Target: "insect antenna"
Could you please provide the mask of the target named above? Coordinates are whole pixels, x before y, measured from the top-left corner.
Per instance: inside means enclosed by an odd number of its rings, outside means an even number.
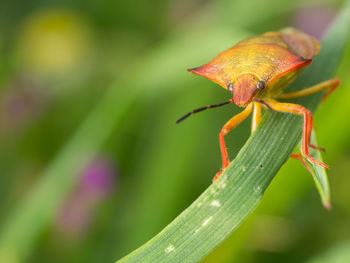
[[[190,116],[196,113],[203,111],[207,109],[218,107],[231,103],[235,100],[232,99],[228,100],[228,101],[216,104],[214,104],[202,107],[195,109],[188,113],[183,116],[176,121],[176,125],[177,124],[181,122]]]

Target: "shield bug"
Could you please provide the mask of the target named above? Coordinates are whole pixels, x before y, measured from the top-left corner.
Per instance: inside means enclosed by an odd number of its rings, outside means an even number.
[[[322,100],[326,99],[340,83],[339,79],[335,78],[304,89],[296,92],[288,93],[282,92],[300,73],[303,69],[311,63],[313,58],[320,52],[320,43],[312,37],[294,28],[287,28],[277,32],[268,32],[258,36],[248,38],[240,42],[216,56],[213,60],[202,66],[187,70],[193,73],[210,79],[229,91],[232,95],[231,99],[222,103],[210,105],[193,110],[176,121],[178,123],[195,113],[211,108],[218,107],[226,104],[233,103],[246,109],[230,119],[223,127],[219,135],[222,160],[222,170],[215,175],[214,181],[229,164],[228,156],[225,144],[224,137],[230,130],[234,128],[253,112],[252,127],[253,133],[260,121],[262,107],[270,110],[301,115],[304,120],[303,125],[302,146],[301,155],[292,154],[292,158],[302,160],[306,167],[303,157],[312,163],[328,168],[326,164],[316,160],[309,155],[309,147],[316,147],[310,144],[310,137],[314,118],[309,110],[300,105],[275,101],[276,98],[294,98],[304,96],[327,89]]]

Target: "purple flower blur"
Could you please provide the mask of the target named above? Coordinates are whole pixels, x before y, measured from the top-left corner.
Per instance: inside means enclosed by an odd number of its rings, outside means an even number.
[[[98,205],[112,193],[116,186],[116,172],[113,164],[107,158],[97,157],[88,164],[82,173],[78,184],[75,189],[62,206],[56,221],[55,227],[65,236],[78,237],[88,228],[94,216],[94,213]]]
[[[89,164],[85,170],[82,175],[81,183],[81,187],[90,193],[90,195],[99,196],[103,197],[105,195],[109,194],[113,190],[115,183],[115,173],[112,165],[105,160],[100,158],[101,159],[96,159]]]
[[[47,86],[39,79],[34,76],[23,74],[14,78],[0,95],[0,126],[2,127],[2,131],[7,131],[10,135],[14,131],[19,130],[24,125],[32,120],[37,119],[46,108],[50,99],[47,90]]]

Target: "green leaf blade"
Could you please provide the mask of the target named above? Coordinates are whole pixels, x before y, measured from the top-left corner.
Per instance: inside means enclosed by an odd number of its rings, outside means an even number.
[[[302,131],[302,121],[300,117],[281,113],[271,112],[262,122],[256,131],[248,140],[246,144],[217,181],[208,188],[199,198],[160,233],[144,245],[119,261],[117,262],[197,262],[205,256],[223,241],[257,206],[269,184],[285,161],[287,160],[300,139]],[[309,69],[305,71],[292,88],[302,88],[332,77],[341,58],[344,47],[349,37],[350,23],[350,1],[347,1],[345,6],[336,20],[323,43],[323,52]],[[314,111],[319,103],[322,93],[295,100],[296,103],[301,104]]]
[[[197,262],[225,239],[232,231],[238,227],[257,205],[261,199],[265,190],[281,166],[274,158],[269,158],[278,154],[279,150],[273,146],[281,141],[286,141],[290,136],[287,131],[293,128],[293,121],[286,123],[283,128],[278,125],[284,116],[279,113],[272,113],[274,117],[266,119],[265,125],[270,128],[272,132],[268,134],[262,131],[257,133],[249,139],[246,145],[218,180],[207,189],[197,200],[166,228],[147,244],[119,262],[138,262],[142,259],[146,262]],[[292,150],[299,137],[294,135],[295,141],[290,141],[288,146]],[[287,160],[290,154],[284,153],[278,157]],[[254,158],[255,152],[265,153],[259,158]],[[292,115],[287,115],[291,120],[296,118]],[[267,170],[269,176],[265,176]],[[259,176],[264,172],[264,176]]]
[[[203,54],[209,50],[215,51],[218,47],[215,38],[219,38],[222,48],[232,41],[237,41],[248,34],[240,29],[229,30],[223,27],[207,28],[201,30],[185,32],[175,39],[169,38],[157,48],[153,49],[134,64],[130,65],[116,80],[99,101],[95,107],[46,168],[41,173],[40,177],[20,203],[10,211],[1,228],[0,241],[0,262],[15,263],[26,261],[36,247],[41,234],[48,228],[61,205],[78,180],[80,174],[88,162],[99,152],[106,140],[121,128],[119,124],[141,95],[147,100],[155,93],[161,92],[169,81],[181,85],[185,71],[181,70],[185,57],[188,61],[203,59]],[[194,53],[187,47],[184,57],[176,55],[184,51],[186,46],[199,46],[199,40],[206,39],[204,44],[197,48]],[[124,86],[133,88],[131,89],[123,89]]]
[[[317,189],[320,195],[320,196],[322,203],[326,209],[330,210],[332,206],[331,203],[331,198],[329,182],[327,172],[325,168],[324,167],[307,162],[310,171],[315,183]],[[317,160],[322,161],[322,157],[320,151],[321,150],[314,149],[310,149],[310,156],[311,156]],[[311,139],[311,143],[316,146],[318,145],[317,142],[316,137],[314,129],[312,132]]]

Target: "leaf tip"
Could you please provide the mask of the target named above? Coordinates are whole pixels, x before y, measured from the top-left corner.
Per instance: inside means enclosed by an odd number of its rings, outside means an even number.
[[[329,211],[332,210],[332,205],[330,201],[331,200],[327,200],[323,202],[324,207]]]

